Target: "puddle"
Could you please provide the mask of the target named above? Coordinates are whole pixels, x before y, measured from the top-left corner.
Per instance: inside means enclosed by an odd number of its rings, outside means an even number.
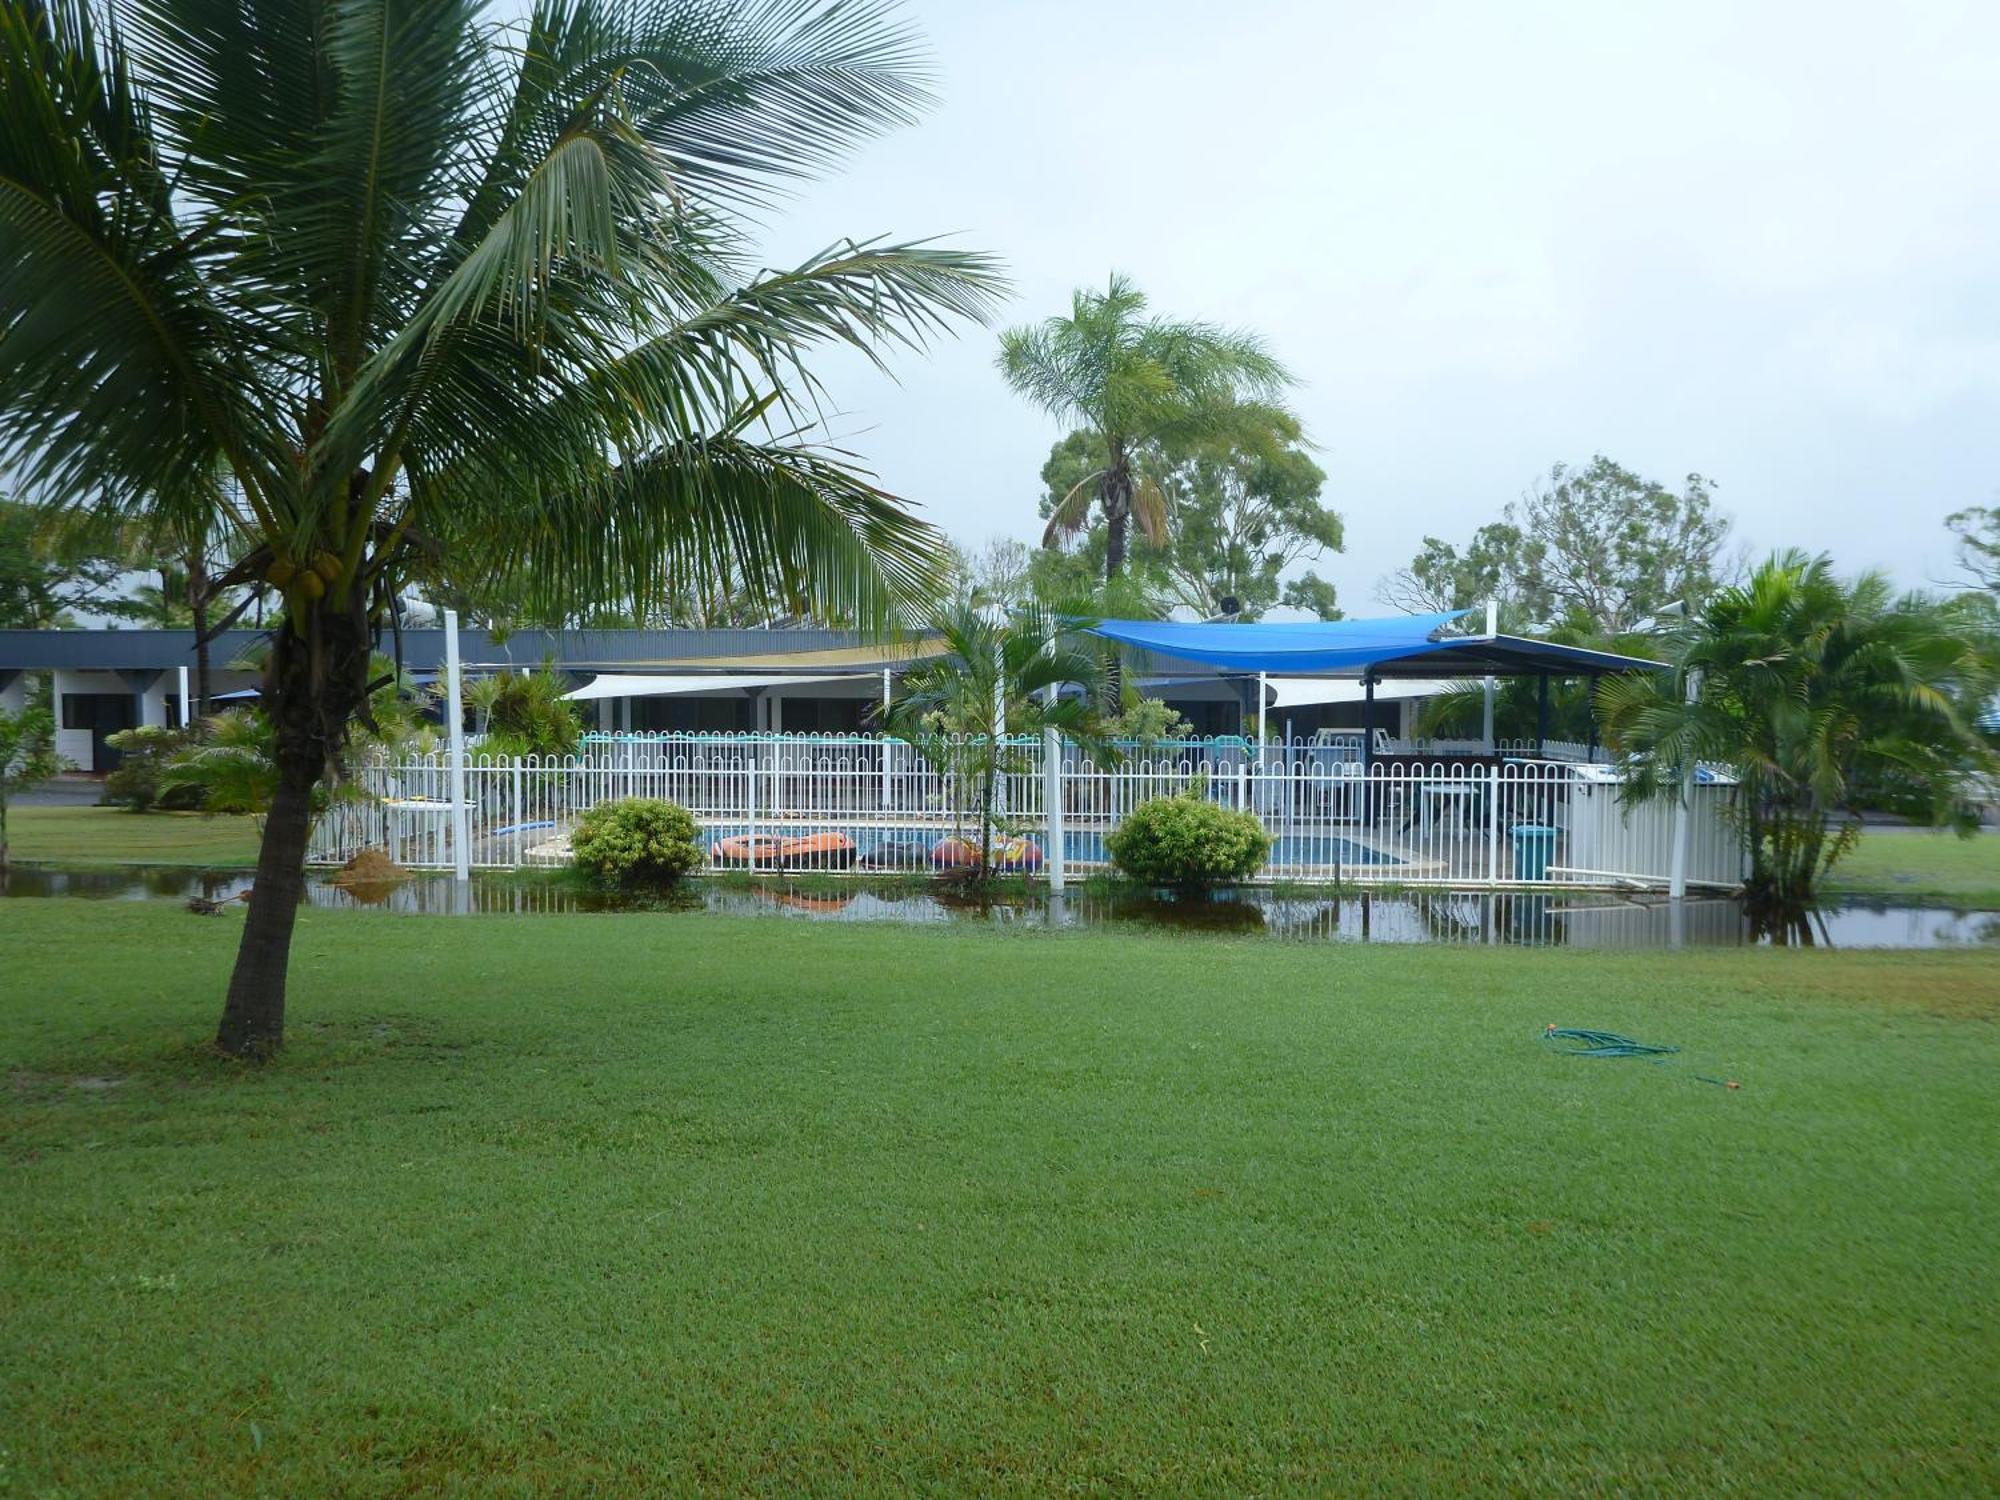
[[[478,875],[462,890],[446,875],[426,872],[394,885],[356,893],[333,885],[317,870],[308,878],[308,898],[315,907],[364,908],[415,914],[543,914],[620,911],[682,919],[713,913],[811,921],[876,921],[934,925],[964,922],[1052,928],[1125,927],[1224,933],[1305,942],[1557,946],[1633,950],[1690,946],[1740,946],[1760,941],[1738,902],[1724,899],[1669,900],[1584,892],[1474,893],[1412,891],[1337,895],[1249,888],[1191,901],[1091,887],[1053,897],[1039,887],[986,900],[932,886],[873,888],[865,881],[800,883],[777,878],[746,883],[695,882],[667,897],[634,901],[581,888],[566,879]],[[1962,912],[1946,907],[1853,898],[1814,910],[1805,929],[1815,947],[1902,949],[2000,945],[2000,912]],[[227,901],[250,886],[249,872],[150,867],[73,870],[16,866],[5,879],[5,896]]]

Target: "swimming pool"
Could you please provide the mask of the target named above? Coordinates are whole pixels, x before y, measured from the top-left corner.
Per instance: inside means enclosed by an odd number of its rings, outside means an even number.
[[[940,839],[953,835],[895,825],[837,824],[793,824],[760,824],[755,830],[742,823],[707,825],[702,832],[707,845],[754,833],[794,839],[822,832],[839,832],[854,840],[855,850],[852,859],[803,858],[794,867],[816,868],[850,863],[869,868],[919,868],[931,865],[931,851]],[[1405,863],[1404,859],[1335,833],[1281,834],[1274,841],[1269,863],[1278,868],[1325,867],[1390,867]],[[1064,829],[1064,862],[1078,865],[1109,864],[1103,829]],[[1048,853],[1045,834],[1028,834],[1022,841],[1034,847],[1039,860]],[[968,829],[963,837],[976,840],[976,833]],[[996,832],[996,843],[1006,835]]]

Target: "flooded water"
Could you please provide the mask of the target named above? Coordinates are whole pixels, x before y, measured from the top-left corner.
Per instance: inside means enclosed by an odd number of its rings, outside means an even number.
[[[1605,893],[1480,893],[1411,891],[1377,894],[1327,894],[1245,889],[1194,900],[1092,888],[1051,897],[1043,888],[1014,889],[986,901],[930,882],[912,881],[887,887],[861,882],[695,882],[671,896],[634,901],[554,878],[479,875],[461,889],[447,876],[428,873],[372,889],[349,891],[316,874],[307,882],[311,904],[331,908],[364,907],[409,914],[539,914],[620,911],[685,920],[707,912],[810,921],[882,921],[932,925],[964,922],[1041,928],[1136,927],[1247,935],[1306,942],[1445,943],[1628,949],[1745,945],[1764,941],[1734,900],[1635,898]],[[1791,941],[1835,948],[1925,948],[2000,945],[2000,912],[1962,912],[1942,907],[1854,899],[1815,910]],[[16,867],[0,889],[7,896],[229,901],[249,888],[249,873],[148,867],[77,870]]]

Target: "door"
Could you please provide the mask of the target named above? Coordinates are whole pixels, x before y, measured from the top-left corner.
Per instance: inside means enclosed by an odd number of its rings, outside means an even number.
[[[106,744],[106,736],[135,726],[138,722],[134,697],[130,694],[90,693],[65,693],[63,697],[62,727],[71,730],[87,730],[91,737],[91,770],[100,773],[116,770],[122,762],[122,752]]]

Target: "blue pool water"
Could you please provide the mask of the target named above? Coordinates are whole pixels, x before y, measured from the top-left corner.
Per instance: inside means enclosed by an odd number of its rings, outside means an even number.
[[[893,826],[831,825],[760,825],[755,832],[795,838],[817,831],[838,831],[853,840],[857,849],[856,863],[866,866],[905,869],[928,865],[930,849],[938,842],[938,834]],[[1274,840],[1271,862],[1283,866],[1385,867],[1405,863],[1399,858],[1338,835],[1281,836]],[[1095,830],[1064,829],[1064,861],[1079,864],[1109,864],[1103,833]],[[704,840],[709,843],[753,832],[747,825],[731,824],[704,828]],[[1046,838],[1032,834],[1024,840],[1046,855]],[[965,837],[976,837],[969,829]]]

